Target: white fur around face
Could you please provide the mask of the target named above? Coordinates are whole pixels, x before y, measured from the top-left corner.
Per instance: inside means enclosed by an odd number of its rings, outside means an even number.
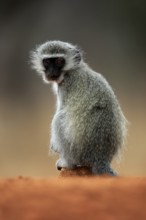
[[[36,70],[39,74],[43,74],[44,73],[44,69],[42,63],[42,56],[39,52],[38,54],[37,51],[34,51],[31,53],[31,57],[32,69]]]

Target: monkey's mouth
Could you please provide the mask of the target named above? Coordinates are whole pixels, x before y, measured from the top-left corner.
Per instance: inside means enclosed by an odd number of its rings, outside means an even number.
[[[47,80],[55,81],[61,76],[59,75],[57,76],[55,75],[51,76],[47,76]]]
[[[62,82],[64,78],[63,74],[59,73],[55,73],[57,74],[45,74],[45,77],[47,81],[50,81],[60,83]]]
[[[54,72],[56,73],[45,73],[45,76],[48,81],[54,81],[58,80],[61,74],[62,73],[58,73]]]

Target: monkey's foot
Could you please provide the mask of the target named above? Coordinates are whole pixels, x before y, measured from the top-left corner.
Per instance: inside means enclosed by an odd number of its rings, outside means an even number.
[[[65,161],[61,159],[59,159],[58,161],[57,159],[56,166],[57,170],[61,170],[63,168],[67,169],[71,169],[71,170],[76,168],[77,166],[73,164],[70,164]]]
[[[74,169],[70,169],[62,168],[62,170],[60,172],[59,177],[78,177],[76,176],[82,177],[93,176],[93,174],[91,168],[91,167],[82,166],[78,166]]]

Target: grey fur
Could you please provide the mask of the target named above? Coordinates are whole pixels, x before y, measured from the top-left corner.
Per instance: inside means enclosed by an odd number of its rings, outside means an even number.
[[[116,155],[123,145],[126,134],[126,120],[122,112],[118,101],[111,87],[102,75],[94,71],[84,62],[82,52],[77,47],[70,44],[59,41],[48,41],[48,42],[38,47],[32,54],[32,62],[34,67],[39,73],[43,74],[43,78],[45,78],[42,63],[42,59],[45,55],[47,57],[63,56],[66,60],[66,65],[62,71],[62,78],[57,83],[55,81],[57,98],[57,107],[56,112],[52,121],[51,132],[51,149],[54,151],[59,153],[60,158],[56,164],[58,168],[63,167],[71,168],[72,169],[77,166],[90,166],[95,174],[103,174],[107,173],[110,175],[117,175],[112,169],[110,164],[114,156]],[[78,57],[76,56],[78,52]]]

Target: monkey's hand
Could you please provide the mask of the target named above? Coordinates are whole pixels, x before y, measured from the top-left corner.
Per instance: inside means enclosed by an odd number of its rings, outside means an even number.
[[[56,165],[57,170],[61,170],[63,168],[71,169],[75,169],[77,166],[73,164],[69,163],[66,161],[62,159],[58,159],[60,160],[57,160]]]

